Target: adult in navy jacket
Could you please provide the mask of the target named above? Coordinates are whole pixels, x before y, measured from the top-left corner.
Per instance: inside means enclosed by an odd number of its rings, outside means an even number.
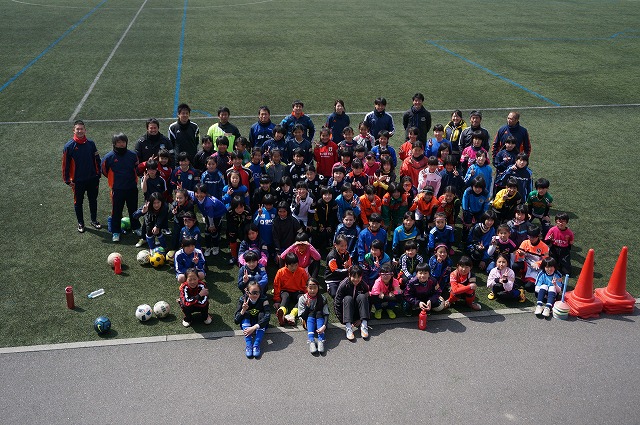
[[[425,146],[429,130],[431,127],[431,122],[432,120],[430,112],[423,106],[424,99],[424,95],[418,92],[412,97],[413,106],[403,114],[403,126],[405,130],[405,137],[408,141],[408,129],[412,127],[418,128],[418,135],[417,140],[421,141]],[[376,133],[375,137],[378,137]]]
[[[258,121],[251,126],[249,134],[249,140],[252,148],[258,147],[264,150],[263,146],[265,142],[273,137],[273,132],[275,125],[270,118],[270,109],[266,106],[261,106],[259,109]]]
[[[92,226],[97,229],[101,229],[101,225],[97,220],[97,202],[100,174],[100,157],[94,142],[86,138],[86,128],[83,121],[78,120],[74,122],[73,132],[73,138],[66,143],[63,149],[62,162],[62,175],[64,183],[71,187],[74,197],[74,207],[78,224],[78,231],[82,234],[85,230],[85,225],[83,213],[83,203],[85,192],[88,200]]]
[[[105,155],[101,163],[102,174],[108,178],[109,185],[111,188],[112,210],[111,215],[112,242],[120,242],[122,212],[126,203],[128,213],[131,218],[136,211],[138,202],[137,173],[138,159],[136,153],[127,149],[128,141],[128,137],[123,133],[118,133],[112,137],[113,150]],[[136,220],[131,220],[132,230],[137,231],[140,227],[140,223]]]
[[[527,129],[521,126],[519,122],[520,114],[516,111],[512,111],[508,114],[507,121],[507,125],[502,126],[498,131],[494,140],[492,148],[492,157],[495,157],[500,150],[504,147],[506,138],[511,134],[516,140],[516,152],[523,152],[530,156],[531,150],[531,145],[529,135]]]
[[[377,139],[380,131],[385,130],[390,132],[390,136],[394,136],[395,128],[392,116],[386,112],[386,106],[387,102],[385,98],[380,97],[375,99],[374,104],[374,110],[365,116],[364,121],[369,128],[370,134]]]
[[[304,105],[302,101],[298,100],[294,100],[292,104],[292,113],[282,120],[281,124],[287,132],[287,137],[293,137],[292,132],[295,125],[300,123],[305,129],[304,138],[310,141],[314,141],[315,127],[310,117],[304,114]]]

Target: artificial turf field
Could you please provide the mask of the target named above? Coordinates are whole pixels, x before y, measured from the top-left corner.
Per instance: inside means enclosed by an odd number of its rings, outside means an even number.
[[[637,219],[639,215],[635,146],[636,129],[640,127],[640,58],[639,1],[461,1],[454,3],[439,1],[319,1],[185,0],[22,1],[0,0],[4,16],[0,47],[0,135],[6,153],[0,157],[4,194],[0,213],[4,252],[1,262],[5,279],[0,288],[0,347],[97,339],[91,325],[95,316],[108,315],[114,324],[110,337],[120,338],[233,329],[232,316],[237,296],[236,269],[226,266],[227,250],[212,261],[209,277],[214,325],[184,330],[179,315],[141,325],[133,316],[135,306],[167,299],[176,313],[177,288],[171,269],[142,268],[135,263],[135,236],[113,245],[107,230],[77,234],[70,191],[60,178],[61,147],[71,137],[72,121],[81,117],[102,156],[111,149],[111,134],[122,131],[130,136],[130,148],[144,131],[144,119],[153,116],[161,119],[161,130],[165,135],[178,103],[187,101],[194,110],[192,117],[204,133],[213,122],[216,109],[224,104],[232,110],[231,120],[246,136],[261,104],[270,106],[274,122],[290,112],[291,100],[301,98],[318,128],[330,112],[335,98],[343,98],[352,122],[356,126],[378,96],[385,96],[398,128],[416,90],[424,93],[434,123],[447,123],[452,109],[483,109],[483,125],[493,136],[511,108],[521,111],[521,124],[529,129],[533,148],[530,166],[535,176],[549,178],[556,211],[569,211],[576,242],[572,259],[576,273],[590,247],[595,249],[595,286],[605,286],[623,244],[629,247],[628,291],[640,296]],[[106,265],[107,254],[117,250],[124,255],[127,267],[123,276],[115,276]],[[99,218],[104,224],[110,209],[107,183],[102,179],[99,200]],[[74,285],[77,309],[69,312],[64,303],[64,286]],[[477,293],[484,310],[502,305],[487,299],[485,288]],[[107,295],[87,301],[86,293],[104,287]]]

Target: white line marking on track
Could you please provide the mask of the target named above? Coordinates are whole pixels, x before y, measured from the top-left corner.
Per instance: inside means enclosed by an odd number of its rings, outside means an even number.
[[[201,9],[224,8],[243,6],[249,6],[273,2],[275,0],[261,0],[252,2],[233,4],[212,5],[200,6],[191,6],[187,9]],[[32,6],[55,8],[76,9],[85,9],[88,7],[82,6],[76,6],[56,5],[35,3],[17,0],[9,0],[15,3]],[[149,7],[148,10],[181,10],[184,8],[168,7]],[[119,10],[136,9],[132,7],[108,7],[103,9],[111,10],[115,9]]]
[[[70,123],[74,121],[78,114],[100,78],[106,68],[131,28],[139,15],[146,4],[148,0],[145,0],[138,10],[137,12],[117,43],[109,56],[96,76],[94,80],[78,105],[69,119]]]
[[[478,109],[484,111],[509,111],[514,110],[521,111],[525,110],[552,109],[578,109],[601,108],[613,108],[640,107],[640,103],[631,103],[629,104],[607,104],[585,105],[547,106],[498,107],[500,108],[480,108],[464,109],[463,111],[470,111],[473,109]],[[68,123],[71,120],[44,120],[40,121],[0,121],[0,125],[35,125]],[[129,122],[136,121],[145,121],[150,117],[142,118],[128,118],[106,119],[83,119],[84,122],[89,123]],[[257,115],[233,115],[232,119],[248,119],[253,118],[257,119]],[[448,108],[446,109],[430,109],[429,111],[433,113],[441,113],[453,111],[456,108]],[[326,113],[314,113],[305,115],[316,117],[327,117],[331,112]],[[350,116],[364,115],[371,111],[364,112],[350,112]],[[157,118],[158,120],[165,121],[175,120],[177,117],[167,117],[163,118]],[[214,117],[206,116],[192,116],[196,119],[214,119]],[[402,114],[406,111],[387,111],[391,114]],[[271,116],[275,118],[288,116],[290,114],[284,115],[280,115],[272,114]]]

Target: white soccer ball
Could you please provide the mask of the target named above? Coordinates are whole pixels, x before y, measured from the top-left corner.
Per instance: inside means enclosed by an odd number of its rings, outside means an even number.
[[[154,314],[159,318],[163,318],[167,317],[170,312],[170,305],[165,301],[159,301],[154,305],[153,310]]]
[[[109,254],[107,260],[108,265],[113,268],[114,266],[115,257],[116,258],[120,258],[121,264],[122,262],[122,256],[121,254],[117,252],[112,252],[114,253]]]
[[[141,304],[143,305],[139,305],[136,309],[135,315],[136,317],[139,321],[143,322],[147,321],[151,319],[153,314],[152,310],[150,306],[146,304]]]
[[[142,265],[146,265],[149,264],[150,260],[150,255],[148,250],[142,250],[137,254],[136,258],[138,263]]]

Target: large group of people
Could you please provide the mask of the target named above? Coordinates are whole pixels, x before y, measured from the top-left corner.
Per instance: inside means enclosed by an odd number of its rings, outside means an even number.
[[[525,302],[527,292],[536,292],[536,314],[549,317],[553,301],[562,288],[562,274],[570,274],[570,252],[573,240],[568,213],[557,213],[553,226],[549,213],[553,199],[549,192],[550,182],[544,178],[533,179],[529,163],[531,141],[517,111],[511,111],[493,139],[482,125],[482,111],[471,111],[468,125],[461,110],[452,111],[450,122],[433,124],[422,93],[416,93],[402,118],[403,132],[396,131],[393,118],[386,110],[386,98],[375,98],[373,110],[353,125],[342,100],[334,101],[334,110],[318,129],[299,99],[292,103],[292,112],[276,125],[267,106],[260,106],[257,121],[245,136],[230,121],[230,111],[226,106],[217,110],[218,121],[202,136],[187,104],[179,105],[177,119],[163,136],[158,119],[147,119],[146,132],[129,151],[128,137],[120,132],[112,137],[113,150],[101,158],[94,142],[87,139],[84,122],[75,121],[73,137],[63,148],[63,180],[72,188],[79,233],[84,233],[83,198],[88,197],[92,228],[103,228],[97,217],[97,199],[100,176],[108,177],[112,206],[109,223],[113,242],[120,242],[123,210],[126,205],[138,246],[146,245],[150,252],[160,247],[175,250],[174,264],[185,328],[199,315],[206,325],[211,323],[206,275],[208,259],[229,248],[229,264],[239,266],[237,285],[241,292],[234,320],[244,330],[247,357],[260,357],[262,338],[273,308],[280,326],[302,322],[308,332],[310,352],[324,352],[324,333],[330,312],[326,296],[332,297],[335,315],[345,326],[347,339],[353,340],[357,331],[367,339],[369,319],[442,310],[459,301],[478,311],[475,271],[487,274],[488,298]],[[327,258],[323,276],[319,278],[321,257]],[[275,270],[272,288],[268,288],[268,274]],[[393,148],[390,140],[401,137]]]

